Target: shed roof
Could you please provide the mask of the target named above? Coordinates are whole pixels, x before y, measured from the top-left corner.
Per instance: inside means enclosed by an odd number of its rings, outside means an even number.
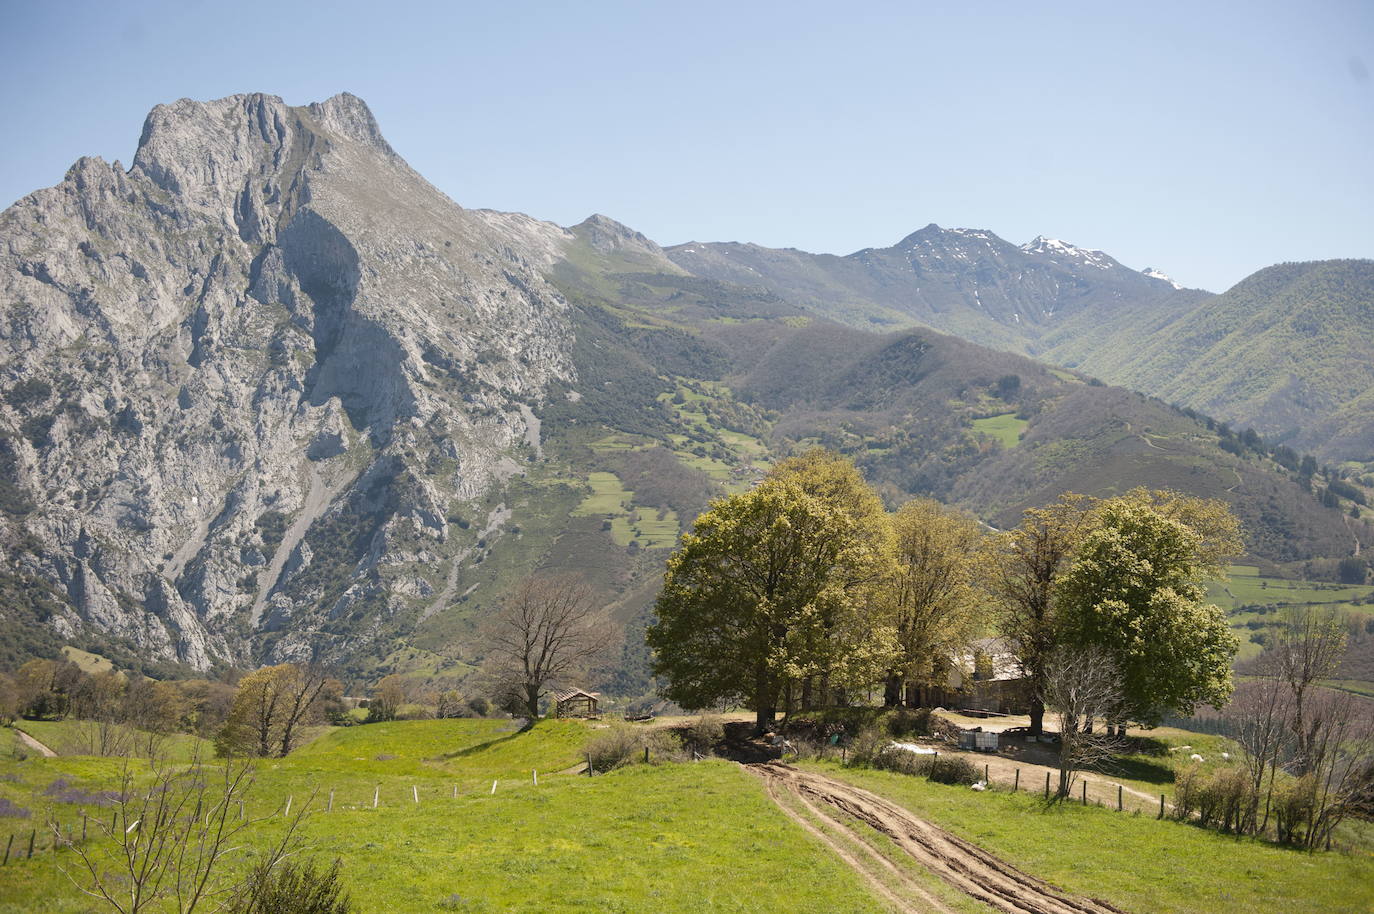
[[[561,703],[568,700],[576,698],[586,698],[594,701],[599,700],[599,693],[588,692],[579,688],[572,688],[564,690],[555,690],[553,696],[556,702]]]

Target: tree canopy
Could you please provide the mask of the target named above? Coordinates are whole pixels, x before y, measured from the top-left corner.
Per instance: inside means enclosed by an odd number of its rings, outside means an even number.
[[[863,610],[859,590],[879,574],[879,556],[853,507],[868,504],[871,493],[847,491],[858,498],[845,505],[845,485],[832,488],[828,499],[807,492],[806,477],[793,466],[774,473],[751,491],[719,500],[699,518],[669,562],[655,622],[646,634],[655,654],[655,672],[666,679],[665,695],[687,708],[705,708],[724,700],[743,700],[755,709],[760,730],[772,722],[784,686],[801,678],[826,673],[837,681],[873,681],[891,662],[892,631]],[[840,479],[840,474],[817,472],[820,481]]]
[[[1198,702],[1224,703],[1232,693],[1231,662],[1238,645],[1220,608],[1204,603],[1204,578],[1220,557],[1207,535],[1185,522],[1196,505],[1169,510],[1130,496],[1102,503],[1093,513],[1091,528],[1076,550],[1074,560],[1055,588],[1062,642],[1082,650],[1099,649],[1111,658],[1120,675],[1123,703],[1116,721],[1133,720],[1153,726],[1167,710],[1189,714]]]

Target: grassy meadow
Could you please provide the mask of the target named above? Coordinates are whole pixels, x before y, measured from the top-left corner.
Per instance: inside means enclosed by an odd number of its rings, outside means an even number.
[[[885,771],[848,769],[832,763],[817,762],[806,765],[892,800],[1026,871],[1070,891],[1103,899],[1128,911],[1155,914],[1225,911],[1347,912],[1354,914],[1374,909],[1374,856],[1294,851],[1249,838],[1228,836],[1180,823],[1070,803],[1045,803],[1037,794],[995,790],[981,793]]]
[[[503,720],[399,722],[333,730],[284,759],[259,761],[249,812],[258,815],[280,808],[289,795],[297,805],[318,788],[314,811],[303,829],[310,850],[327,860],[339,855],[344,861],[343,875],[360,911],[565,911],[760,912],[803,901],[813,910],[875,914],[887,910],[867,894],[856,875],[823,854],[771,804],[757,780],[727,761],[639,766],[588,779],[577,764],[590,730],[580,722],[546,721],[522,733]],[[29,828],[40,827],[39,853],[0,869],[0,913],[92,911],[55,864],[73,859],[71,850],[52,851],[40,828],[51,810],[64,822],[79,822],[81,806],[46,795],[57,779],[93,793],[118,781],[120,760],[79,757],[13,759],[8,752],[0,764],[0,796],[31,812],[30,819],[0,818],[0,842],[18,832],[17,844],[26,848]],[[335,793],[333,812],[324,811],[330,789]],[[263,843],[270,837],[270,824],[255,836]]]
[[[587,912],[775,911],[779,908],[864,914],[890,911],[853,872],[782,814],[755,777],[727,760],[639,765],[588,778],[579,759],[593,729],[579,721],[545,721],[524,732],[501,720],[436,720],[378,724],[325,731],[287,758],[259,760],[248,812],[261,816],[316,795],[302,832],[310,854],[343,860],[343,878],[360,911]],[[1304,854],[1171,822],[1070,805],[1047,807],[1033,795],[935,785],[918,778],[815,762],[806,764],[888,797],[1065,889],[1101,897],[1133,912],[1238,910],[1363,911],[1374,905],[1374,858],[1336,853]],[[18,758],[10,741],[0,741],[0,799],[30,812],[29,818],[0,817],[0,842],[17,833],[16,845],[26,849],[29,828],[40,827],[39,852],[0,868],[0,913],[93,911],[58,868],[74,861],[72,850],[53,850],[41,827],[51,813],[64,823],[79,823],[81,810],[104,815],[98,792],[118,782],[121,760],[78,756]],[[281,826],[280,816],[254,829],[253,843],[260,848]],[[57,741],[77,724],[59,723],[33,729]]]

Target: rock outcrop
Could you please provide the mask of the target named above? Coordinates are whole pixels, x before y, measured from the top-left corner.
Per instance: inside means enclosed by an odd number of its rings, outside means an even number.
[[[68,633],[88,626],[125,639],[148,654],[205,669],[213,663],[309,657],[328,660],[369,650],[415,615],[461,549],[448,517],[464,503],[482,499],[515,471],[531,413],[553,379],[570,380],[568,305],[541,276],[535,250],[455,204],[413,171],[386,143],[365,103],[347,93],[303,108],[258,94],[159,106],[149,115],[131,168],[83,157],[57,186],[28,195],[0,216],[0,453],[7,479],[2,538],[22,573],[53,581],[68,596],[70,611],[52,623]]]

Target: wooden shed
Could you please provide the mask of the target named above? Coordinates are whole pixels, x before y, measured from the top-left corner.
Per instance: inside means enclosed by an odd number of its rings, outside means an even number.
[[[578,688],[554,691],[555,709],[555,716],[559,718],[572,717],[578,717],[589,718],[598,716],[598,709],[599,693],[591,693]]]

